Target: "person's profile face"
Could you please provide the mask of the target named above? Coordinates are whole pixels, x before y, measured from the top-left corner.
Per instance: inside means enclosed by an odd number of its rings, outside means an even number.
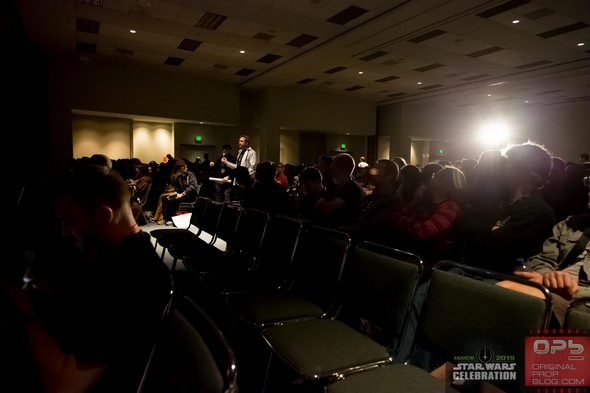
[[[61,221],[62,235],[72,237],[80,250],[85,250],[95,237],[93,229],[95,226],[93,220],[93,212],[89,212],[83,208],[67,195],[62,195],[57,198],[55,206],[57,218]]]
[[[243,137],[241,137],[238,142],[239,143],[239,147],[240,149],[247,148],[248,144],[248,141]]]

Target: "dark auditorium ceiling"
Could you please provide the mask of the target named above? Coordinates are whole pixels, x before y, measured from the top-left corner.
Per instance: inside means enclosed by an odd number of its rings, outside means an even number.
[[[462,107],[489,102],[510,105],[538,105],[562,102],[587,101],[590,97],[590,0],[513,0],[509,1],[459,0],[79,0],[14,0],[32,42],[48,54],[74,52],[87,57],[116,58],[143,63],[166,72],[185,72],[199,77],[238,84],[245,88],[294,87],[346,95],[375,102],[379,105],[423,99],[443,99]]]

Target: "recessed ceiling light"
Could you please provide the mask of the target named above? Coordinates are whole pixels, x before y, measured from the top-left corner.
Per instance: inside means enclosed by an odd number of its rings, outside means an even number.
[[[136,32],[136,30],[132,29],[131,28],[130,33],[135,34]]]
[[[511,22],[514,24],[516,24],[520,22],[518,19],[516,19]]]
[[[347,136],[350,136],[350,133],[346,133]]]
[[[581,42],[576,45],[578,46],[584,46],[584,44],[585,43]]]
[[[489,97],[493,96],[491,94],[487,94],[488,98]]]
[[[530,101],[526,100],[525,99],[524,103],[528,103]]]
[[[417,82],[418,85],[421,85],[423,83],[421,82]]]
[[[362,75],[363,73],[363,71],[359,71],[358,74]]]
[[[205,123],[201,121],[200,124],[204,124]]]
[[[242,54],[245,54],[246,53],[245,50],[240,50],[241,55]]]

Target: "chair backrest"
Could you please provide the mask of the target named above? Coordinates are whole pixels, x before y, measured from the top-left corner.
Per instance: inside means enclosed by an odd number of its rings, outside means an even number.
[[[290,266],[293,261],[299,240],[304,227],[302,221],[300,220],[281,215],[277,215],[271,217],[263,237],[258,258],[258,271],[268,276],[285,279],[288,274]]]
[[[236,232],[236,228],[243,212],[243,209],[238,205],[225,203],[220,215],[216,231],[216,238],[226,242],[226,250],[231,247],[235,240]]]
[[[545,329],[548,325],[551,313],[551,298],[547,289],[539,285],[510,276],[450,261],[440,261],[433,269],[426,297],[419,317],[416,343],[421,347],[446,357],[462,354],[465,350],[465,345],[470,344],[468,336],[494,332],[495,345],[507,348],[517,348],[521,346],[526,332],[532,329]],[[539,289],[546,297],[542,299],[498,286],[493,283],[504,280],[513,280]]]
[[[237,374],[235,353],[219,328],[204,310],[188,297],[183,297],[177,301],[167,317],[165,328],[156,346],[152,362],[148,370],[143,389],[140,393],[158,393],[162,392],[173,393],[237,393]]]
[[[212,236],[211,243],[213,243],[215,239],[219,220],[224,204],[225,203],[221,202],[210,200],[207,204],[199,226],[200,233],[206,233]]]
[[[138,387],[137,393],[143,393],[149,372],[152,366],[156,352],[156,349],[161,336],[166,328],[167,321],[171,312],[174,300],[175,289],[174,280],[172,273],[170,272],[169,278],[170,280],[170,288],[168,300],[162,312],[160,322],[161,320],[161,324],[158,330],[156,339],[148,357],[145,368]]]
[[[292,277],[293,283],[290,289],[318,305],[328,313],[334,311],[337,290],[345,263],[347,259],[351,245],[351,237],[346,233],[314,225],[309,227],[303,232],[301,240],[298,244],[295,257],[292,266]]]
[[[253,262],[257,259],[262,241],[270,218],[270,214],[264,211],[250,208],[246,208],[242,213],[236,227],[235,237],[235,241],[233,245],[234,253],[238,253],[243,258],[245,262],[249,259]]]
[[[392,355],[397,355],[405,332],[413,305],[416,292],[423,270],[423,263],[420,257],[414,254],[374,243],[365,241],[358,244],[351,252],[351,259],[346,265],[342,280],[340,302],[342,309],[338,318],[366,334],[376,341],[391,349]]]
[[[199,196],[195,201],[191,213],[190,223],[189,227],[193,226],[197,228],[197,235],[199,235],[202,230],[201,226],[205,213],[207,207],[210,200],[209,198]]]
[[[563,328],[570,329],[586,329],[590,331],[590,297],[582,297],[572,301],[568,307],[565,317],[564,324]]]

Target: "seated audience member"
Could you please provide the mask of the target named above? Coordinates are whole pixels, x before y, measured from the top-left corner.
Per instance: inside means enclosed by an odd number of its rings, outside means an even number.
[[[13,318],[10,322],[11,329],[3,329],[3,334],[14,333],[13,339],[2,338],[0,391],[87,392],[136,392],[171,291],[170,273],[153,248],[149,235],[141,230],[134,220],[129,202],[130,194],[126,183],[118,173],[100,166],[90,165],[74,170],[58,181],[55,194],[55,210],[60,221],[63,240],[55,243],[53,253],[47,252],[44,259],[30,262],[25,278],[20,284],[1,281],[0,293],[10,300]]]
[[[151,221],[157,222],[160,226],[166,222],[164,219],[164,201],[168,199],[171,196],[178,193],[175,187],[177,183],[177,177],[180,176],[180,167],[178,164],[174,164],[174,167],[171,175],[169,176],[168,183],[166,183],[164,191],[159,195],[156,210]]]
[[[322,197],[325,191],[322,180],[322,175],[319,169],[313,166],[308,166],[302,170],[298,180],[300,184],[294,197],[294,216],[299,219],[310,221],[313,220],[314,214],[314,206],[321,196]]]
[[[422,197],[423,194],[426,189],[428,184],[432,179],[434,174],[444,168],[444,166],[436,162],[430,162],[423,167],[420,176],[420,184],[416,190],[414,194],[414,199]]]
[[[399,171],[397,165],[392,160],[382,159],[377,161],[376,167],[370,169],[370,184],[374,187],[371,193],[363,197],[361,201],[361,208],[359,220],[356,224],[340,228],[349,233],[354,242],[368,240],[380,243],[390,243],[392,234],[391,217],[394,211],[404,205],[404,202],[397,193],[395,187]]]
[[[234,169],[234,174],[235,184],[225,191],[230,194],[224,199],[235,203],[236,202],[242,203],[245,195],[250,187],[254,184],[254,180],[250,177],[248,169],[245,167],[241,166]]]
[[[322,177],[323,186],[326,193],[331,194],[334,192],[337,187],[335,183],[331,172],[333,164],[334,158],[329,155],[323,155],[319,157],[317,166],[321,173]]]
[[[194,173],[188,170],[187,166],[184,160],[178,160],[177,165],[179,172],[175,179],[173,185],[176,192],[162,199],[162,207],[163,217],[167,226],[172,224],[171,218],[176,215],[176,213],[181,203],[194,203],[198,195],[198,185],[196,177]]]
[[[459,166],[457,167],[464,173],[467,183],[468,188],[474,181],[474,169],[478,164],[478,160],[472,159],[462,159]]]
[[[508,199],[501,207],[498,214],[494,217],[495,223],[488,222],[486,227],[477,231],[475,225],[465,237],[465,252],[463,256],[465,263],[479,266],[503,273],[511,273],[516,259],[521,258],[526,259],[540,251],[544,240],[551,233],[551,229],[555,222],[555,217],[552,209],[544,200],[538,190],[548,176],[551,166],[551,157],[545,148],[532,142],[528,142],[511,147],[506,153],[506,164],[504,176],[510,194]],[[466,226],[458,228],[464,236]]]
[[[132,183],[135,185],[135,196],[139,199],[143,199],[146,195],[149,186],[153,183],[153,179],[150,175],[149,166],[146,164],[141,164],[138,168],[138,172],[135,178]]]
[[[539,190],[544,199],[552,208],[556,217],[556,221],[561,221],[567,218],[567,207],[565,204],[564,185],[565,181],[565,173],[566,163],[561,159],[557,157],[552,157],[552,165],[551,170],[547,179],[543,185]]]
[[[416,193],[420,186],[422,178],[421,177],[421,170],[418,166],[406,164],[399,172],[397,191],[399,195],[404,201],[406,203],[410,203],[414,200]]]
[[[327,189],[325,195],[319,198],[314,207],[314,222],[319,225],[334,228],[353,224],[357,222],[360,215],[360,200],[365,194],[361,186],[352,178],[352,174],[355,168],[355,163],[353,157],[346,153],[340,153],[335,157],[330,171],[335,185],[334,192],[330,193]]]
[[[275,179],[281,186],[287,190],[289,187],[289,182],[287,177],[285,173],[284,174],[285,166],[283,163],[280,162],[276,164],[276,168]]]
[[[242,202],[243,208],[251,208],[265,211],[273,215],[292,215],[292,203],[286,190],[275,181],[276,166],[271,162],[267,161],[257,164],[255,171],[255,180],[253,185],[244,191]]]
[[[565,170],[565,180],[561,191],[563,195],[565,211],[566,216],[582,214],[586,211],[587,200],[586,195],[587,191],[584,185],[584,177],[588,175],[585,169],[581,164],[573,163],[567,163]]]
[[[585,231],[590,231],[590,213],[577,216],[571,216],[555,225],[553,229],[553,235],[544,241],[542,252],[527,259],[525,265],[526,269],[513,271],[515,275],[540,284],[547,288],[551,293],[553,304],[552,309],[556,324],[563,325],[566,311],[571,301],[583,297],[590,297],[590,239],[587,237],[590,233],[583,236]],[[542,294],[533,288],[511,281],[503,281],[496,284],[501,286],[543,298]],[[590,307],[586,310],[590,313]]]
[[[400,156],[397,156],[392,158],[392,160],[397,164],[400,171],[401,171],[402,168],[407,165],[407,160]]]
[[[396,230],[394,242],[396,246],[405,248],[419,254],[427,264],[432,264],[441,259],[456,259],[459,246],[453,230],[456,219],[461,209],[462,197],[461,193],[465,189],[466,183],[465,177],[459,169],[452,167],[446,167],[435,173],[424,192],[423,196],[411,203],[395,211],[390,217],[392,225]]]

